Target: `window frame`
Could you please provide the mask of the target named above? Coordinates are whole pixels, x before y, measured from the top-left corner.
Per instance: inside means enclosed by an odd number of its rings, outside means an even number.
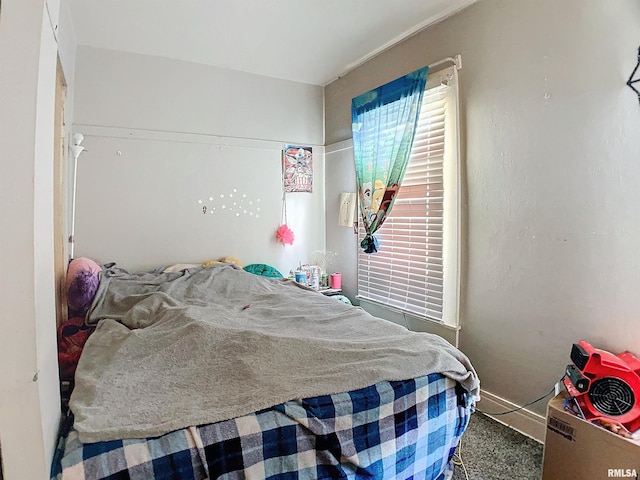
[[[461,237],[461,199],[460,134],[459,99],[457,66],[453,65],[429,74],[425,91],[425,101],[429,91],[443,86],[446,98],[444,128],[443,183],[442,252],[442,281],[441,318],[425,313],[419,313],[369,297],[367,293],[361,290],[361,256],[368,255],[359,250],[357,262],[358,292],[356,298],[421,320],[433,322],[454,328],[459,328]],[[364,233],[361,218],[359,218],[358,239],[362,240]],[[378,232],[383,233],[388,221],[393,218],[394,210],[392,210],[388,220],[382,226]],[[426,284],[427,278],[426,274],[423,278]],[[380,248],[385,248],[381,243]]]

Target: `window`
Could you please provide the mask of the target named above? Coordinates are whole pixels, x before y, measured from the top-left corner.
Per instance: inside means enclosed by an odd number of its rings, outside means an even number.
[[[454,326],[458,326],[459,280],[459,169],[457,72],[454,66],[429,75],[409,163],[391,214],[376,234],[380,247],[376,254],[367,254],[362,251],[358,254],[358,298],[386,306],[422,318]],[[360,241],[364,236],[364,230],[361,226],[359,233]]]

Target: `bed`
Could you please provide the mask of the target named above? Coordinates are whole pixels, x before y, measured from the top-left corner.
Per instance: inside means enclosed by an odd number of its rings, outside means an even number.
[[[410,331],[286,279],[259,277],[229,263],[174,272],[133,274],[113,266],[102,270],[99,287],[86,317],[86,325],[96,328],[85,344],[77,367],[69,414],[63,422],[51,474],[52,479],[327,479],[345,478],[400,479],[446,479],[452,474],[451,458],[472,414],[479,391],[479,381],[467,357],[438,336]]]

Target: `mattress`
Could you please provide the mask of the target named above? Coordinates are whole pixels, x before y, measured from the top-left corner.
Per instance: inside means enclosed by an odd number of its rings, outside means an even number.
[[[478,397],[479,381],[467,356],[440,337],[407,329],[325,296],[289,280],[256,276],[231,265],[224,264],[178,272],[133,274],[113,266],[102,270],[99,287],[85,321],[96,328],[85,343],[75,374],[75,384],[52,466],[52,480],[159,479],[444,479],[452,473],[451,459]]]
[[[452,474],[451,458],[474,410],[474,397],[452,380],[440,374],[431,374],[406,381],[383,381],[369,387],[347,392],[289,401],[260,411],[224,421],[176,430],[158,437],[82,443],[73,427],[73,414],[66,419],[58,443],[51,474],[52,480],[145,479],[291,479],[446,479]]]

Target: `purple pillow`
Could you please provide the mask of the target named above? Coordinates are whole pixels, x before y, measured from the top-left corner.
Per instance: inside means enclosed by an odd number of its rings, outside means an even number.
[[[87,258],[81,257],[71,261],[68,268],[66,286],[67,284],[67,300],[69,308],[80,316],[85,316],[96,293],[100,282],[100,273],[103,269],[95,262]]]

